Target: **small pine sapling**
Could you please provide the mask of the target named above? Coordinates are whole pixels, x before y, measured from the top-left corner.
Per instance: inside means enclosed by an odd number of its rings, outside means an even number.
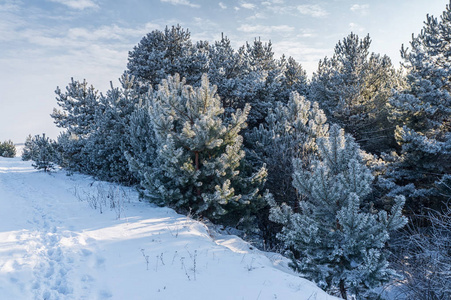
[[[50,139],[43,134],[42,136],[38,135],[31,139],[30,144],[29,152],[26,153],[26,157],[30,156],[29,157],[33,162],[32,166],[39,170],[44,170],[45,172],[49,172],[55,168],[56,154],[56,142]]]
[[[0,143],[0,156],[5,157],[11,158],[16,156],[16,148],[14,144],[11,140],[7,140],[2,143]]]

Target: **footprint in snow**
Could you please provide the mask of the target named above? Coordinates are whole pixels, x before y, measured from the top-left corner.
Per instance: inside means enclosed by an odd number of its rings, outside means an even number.
[[[93,252],[91,250],[87,249],[82,249],[80,250],[82,255],[86,257],[92,255]]]
[[[104,269],[105,265],[105,258],[101,257],[97,257],[96,260],[96,265],[95,263],[96,268],[103,269]]]
[[[94,278],[88,274],[86,274],[82,276],[81,279],[82,282],[89,283],[94,281]]]
[[[109,291],[102,290],[104,291],[100,291],[99,294],[99,298],[102,299],[107,299],[112,298],[113,294],[112,296],[112,293]]]

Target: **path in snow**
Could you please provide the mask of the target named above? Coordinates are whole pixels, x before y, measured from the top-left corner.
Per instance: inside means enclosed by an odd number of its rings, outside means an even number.
[[[78,211],[82,203],[72,194],[73,182],[68,178],[59,181],[55,176],[35,171],[28,162],[22,162],[16,160],[2,160],[0,168],[0,198],[1,202],[0,219],[1,224],[0,241],[0,272],[9,276],[0,276],[0,295],[6,299],[63,299],[67,298],[82,299],[89,299],[103,295],[107,298],[110,294],[107,288],[99,292],[99,296],[91,295],[93,284],[93,277],[90,273],[101,266],[105,258],[96,256],[90,248],[96,248],[95,240],[86,241],[80,230],[81,215],[71,213]],[[73,272],[74,267],[83,273]],[[79,290],[74,298],[74,288]],[[87,211],[88,215],[93,212]]]
[[[132,190],[94,181],[91,177],[80,175],[66,176],[63,171],[51,174],[35,171],[28,162],[0,157],[0,299],[240,299],[337,299],[326,294],[311,283],[296,276],[286,266],[286,261],[277,255],[265,255],[234,236],[213,235],[203,224],[177,214],[170,209],[154,207],[137,199],[137,195]],[[102,215],[98,212],[102,203]]]

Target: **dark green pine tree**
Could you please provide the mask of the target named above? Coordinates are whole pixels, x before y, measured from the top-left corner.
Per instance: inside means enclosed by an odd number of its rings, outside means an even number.
[[[310,88],[309,98],[319,102],[320,106],[325,112],[330,122],[338,124],[356,139],[363,149],[375,153],[392,150],[396,145],[394,139],[394,125],[390,122],[387,106],[389,98],[392,94],[392,89],[400,84],[401,80],[400,74],[396,72],[388,57],[372,53],[370,56],[369,49],[371,41],[368,35],[360,39],[357,34],[352,33],[337,44],[332,58],[326,58],[319,62],[318,71],[314,74]]]
[[[399,89],[390,101],[392,108],[392,116],[399,126],[396,130],[396,140],[402,148],[395,163],[391,165],[390,175],[394,178],[394,181],[407,196],[409,207],[418,213],[425,207],[439,208],[450,199],[440,191],[440,186],[449,182],[451,171],[451,54],[449,50],[451,46],[451,8],[448,4],[445,10],[439,19],[429,15],[420,34],[412,38],[409,49],[402,47],[403,64],[407,72],[407,85],[405,89]],[[399,188],[394,191],[399,192]]]

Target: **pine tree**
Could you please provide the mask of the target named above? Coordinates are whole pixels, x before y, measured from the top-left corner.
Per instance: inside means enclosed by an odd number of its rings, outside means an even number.
[[[245,136],[248,143],[253,145],[252,149],[248,151],[249,156],[259,165],[262,161],[266,164],[268,171],[268,177],[265,187],[268,188],[278,203],[286,202],[292,207],[297,206],[297,194],[295,189],[292,184],[293,165],[292,163],[293,159],[297,158],[302,160],[304,164],[309,164],[312,157],[317,151],[316,140],[317,138],[326,136],[328,129],[327,120],[322,110],[320,110],[316,102],[312,103],[296,92],[292,92],[288,103],[277,102],[275,108],[270,110],[265,123],[254,129]]]
[[[250,108],[246,106],[244,110],[238,110],[231,117],[230,123],[224,123],[221,117],[224,112],[215,87],[210,86],[207,75],[202,76],[201,87],[193,88],[177,75],[162,81],[153,97],[149,110],[150,118],[155,135],[155,149],[156,157],[144,167],[143,184],[155,202],[161,200],[165,204],[186,212],[191,211],[196,215],[206,217],[215,221],[220,220],[231,225],[236,226],[252,219],[252,215],[264,201],[259,188],[263,183],[266,173],[264,167],[250,177],[246,177],[241,168],[245,153],[242,149],[242,137],[238,134],[246,125],[245,121]],[[140,160],[129,155],[131,166],[141,167]]]
[[[42,169],[46,172],[49,172],[55,168],[56,155],[55,148],[55,142],[47,137],[43,134],[42,136],[36,135],[30,142],[34,145],[30,148],[33,149],[31,159],[33,162],[32,166],[38,170]]]
[[[209,61],[208,76],[211,83],[217,86],[217,94],[221,97],[222,105],[226,112],[229,116],[238,106],[239,100],[235,95],[235,91],[238,87],[239,78],[242,68],[239,55],[232,47],[230,41],[226,36],[222,35],[220,41],[216,41],[209,49]]]
[[[238,54],[240,59],[241,68],[237,83],[237,87],[234,91],[232,98],[237,99],[235,104],[237,108],[243,108],[246,104],[250,104],[252,108],[248,121],[250,128],[256,127],[264,121],[267,112],[273,105],[276,100],[279,89],[282,70],[274,58],[271,42],[265,44],[260,40],[255,39],[252,44],[247,43],[238,50]],[[285,102],[289,99],[278,99]]]
[[[57,159],[63,166],[67,166],[71,171],[77,171],[92,175],[94,173],[90,163],[89,154],[85,150],[89,138],[96,130],[96,115],[99,105],[101,95],[93,86],[89,86],[85,79],[83,82],[76,81],[72,78],[64,93],[58,86],[55,92],[57,95],[57,103],[60,109],[54,108],[53,112],[51,116],[57,126],[66,130],[59,138]]]
[[[148,86],[137,83],[132,76],[125,74],[119,79],[121,87],[116,89],[111,82],[111,87],[105,95],[97,92],[93,87],[89,87],[86,81],[82,83],[72,80],[64,93],[58,88],[56,92],[58,96],[58,104],[63,110],[54,110],[52,116],[58,126],[67,130],[58,137],[57,156],[58,163],[69,171],[76,171],[91,175],[103,180],[119,182],[126,184],[136,183],[136,178],[131,174],[124,153],[130,146],[126,133],[131,115],[140,101],[147,97],[141,90],[149,90]]]
[[[13,157],[15,157],[16,153],[16,148],[13,143],[12,140],[8,140],[1,143],[0,144],[0,156],[12,158]]]
[[[55,150],[56,152],[56,162],[61,168],[66,169],[69,175],[74,171],[78,171],[83,172],[84,168],[83,166],[86,159],[81,149],[83,149],[85,143],[84,140],[80,140],[78,136],[74,134],[71,134],[66,131],[59,134],[56,141],[56,146]],[[33,152],[33,150],[29,152]]]
[[[33,138],[30,133],[25,140],[23,151],[22,154],[22,159],[23,161],[27,161],[32,160],[33,156],[34,158],[36,154],[35,153],[37,152],[36,145],[33,141]]]
[[[393,67],[389,58],[378,54],[369,54],[369,49],[371,42],[369,34],[362,39],[352,33],[336,45],[333,57],[324,59],[319,62],[318,70],[313,77],[310,89],[310,96],[314,101],[318,101],[322,109],[324,109],[329,121],[338,124],[356,139],[363,149],[376,153],[392,150],[395,146],[393,135],[394,125],[389,122],[387,104],[393,88],[401,84],[401,76]]]
[[[425,206],[439,208],[446,199],[441,195],[437,187],[442,179],[451,173],[451,85],[450,81],[451,75],[449,49],[451,45],[449,37],[451,30],[451,8],[448,4],[440,19],[428,15],[420,35],[412,37],[410,50],[403,47],[401,52],[407,74],[407,88],[398,91],[390,101],[393,111],[393,117],[399,125],[396,130],[396,140],[402,148],[397,162],[392,165],[391,174],[395,182],[408,197],[410,207],[417,212],[421,211]]]
[[[99,101],[100,95],[97,90],[95,90],[93,86],[89,86],[85,80],[82,82],[76,81],[72,78],[64,94],[58,86],[55,92],[57,95],[57,105],[62,109],[58,110],[55,107],[51,116],[58,127],[67,129],[71,134],[75,134],[83,138],[90,135],[93,132],[95,124],[95,113]]]
[[[308,92],[308,88],[307,73],[298,62],[296,62],[294,58],[290,57],[286,60],[284,55],[279,63],[283,71],[283,75],[281,79],[281,91],[278,93],[281,94],[282,99],[288,99],[291,93],[292,92],[296,92],[302,96],[307,96]]]
[[[88,159],[87,163],[90,165],[90,173],[100,179],[128,184],[135,183],[135,178],[130,172],[127,159],[125,157],[124,152],[128,150],[130,146],[126,133],[130,122],[130,118],[136,107],[147,95],[140,93],[134,80],[133,76],[123,75],[120,80],[121,88],[115,88],[111,82],[111,87],[105,95],[101,95],[99,102],[96,108],[95,121],[95,131],[87,138],[83,151],[87,153]]]
[[[126,131],[127,140],[130,146],[124,154],[129,164],[129,168],[134,177],[140,182],[141,187],[145,187],[145,174],[152,172],[152,164],[157,159],[156,148],[156,140],[151,117],[149,113],[150,103],[149,99],[152,99],[153,92],[150,87],[146,101],[139,103],[137,107],[130,117],[130,121]],[[145,193],[145,189],[141,192]]]
[[[154,88],[168,75],[178,74],[186,79],[187,84],[194,86],[198,85],[202,74],[207,73],[212,84],[217,85],[217,92],[220,97],[228,118],[237,108],[243,109],[248,102],[251,106],[248,121],[250,129],[263,122],[267,112],[276,100],[287,102],[291,91],[296,91],[304,95],[307,91],[307,79],[305,71],[293,58],[276,60],[272,48],[271,42],[265,44],[259,39],[255,39],[253,43],[247,43],[235,51],[231,46],[230,40],[222,34],[221,40],[211,45],[204,41],[192,42],[188,31],[177,25],[162,31],[156,30],[146,35],[130,53],[126,73],[135,76],[140,83],[148,83]]]
[[[126,73],[132,75],[140,82],[145,84],[149,83],[152,87],[156,87],[159,83],[169,75],[179,74],[187,79],[187,82],[192,85],[200,81],[202,73],[207,71],[208,55],[208,44],[201,42],[194,45],[191,40],[190,32],[177,25],[178,26],[166,27],[164,31],[155,30],[143,37],[139,43],[133,50],[129,52],[129,56]]]
[[[283,224],[283,228],[278,237],[290,251],[293,262],[293,268],[329,291],[339,289],[341,296],[346,300],[348,293],[356,295],[359,300],[371,289],[389,280],[394,273],[388,266],[387,260],[388,254],[385,245],[389,238],[389,232],[400,228],[407,222],[401,213],[404,202],[404,197],[397,197],[389,215],[384,210],[376,213],[366,208],[365,198],[371,191],[371,182],[373,178],[369,170],[362,162],[359,152],[359,148],[353,139],[337,126],[333,124],[327,137],[317,139],[318,157],[306,166],[299,158],[294,161],[293,185],[302,197],[298,213],[286,204],[279,206],[273,203],[270,216],[273,221]]]

